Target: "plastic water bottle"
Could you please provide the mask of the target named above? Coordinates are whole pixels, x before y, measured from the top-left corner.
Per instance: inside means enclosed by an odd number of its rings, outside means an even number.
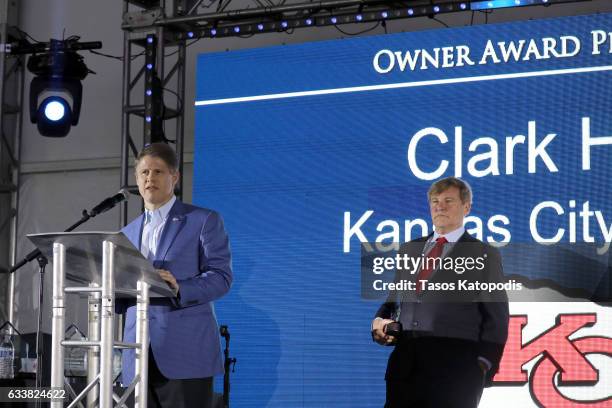
[[[6,333],[4,336],[3,342],[0,345],[0,378],[5,379],[10,379],[14,378],[14,361],[15,349],[13,343],[12,343],[10,334]]]

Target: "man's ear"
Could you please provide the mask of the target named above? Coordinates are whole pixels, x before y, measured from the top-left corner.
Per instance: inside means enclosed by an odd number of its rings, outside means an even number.
[[[176,169],[172,175],[173,179],[173,188],[177,184],[180,178],[180,172],[177,170]]]
[[[464,216],[466,216],[470,213],[471,209],[471,203],[468,203],[465,205]]]

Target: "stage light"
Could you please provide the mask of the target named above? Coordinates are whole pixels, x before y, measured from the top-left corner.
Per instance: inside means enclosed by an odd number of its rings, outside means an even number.
[[[152,94],[152,90],[151,89],[147,89],[146,91],[146,95],[149,96],[153,95]]]
[[[235,28],[233,29],[235,33],[239,33],[240,31],[240,27],[236,26],[237,27],[233,27]]]
[[[150,70],[153,69],[153,64],[149,63],[147,65],[146,63],[146,68]]]
[[[193,38],[194,37],[194,33],[192,32],[188,32],[187,35],[189,38]]]
[[[312,19],[306,19],[306,24],[308,25],[312,25]]]
[[[434,6],[433,9],[434,12],[437,13],[440,11],[440,7],[438,6]]]
[[[264,25],[262,24],[258,24],[257,28],[258,28],[259,31],[262,31],[264,29]]]
[[[281,26],[284,28],[287,28],[288,27],[288,23],[286,21],[282,21],[284,22],[281,22]]]
[[[331,21],[332,24],[336,24],[337,23],[337,19],[336,17],[332,17],[330,21]]]
[[[215,29],[211,29],[210,32],[211,36],[216,36],[217,32],[217,30]]]
[[[500,8],[523,7],[521,6],[538,5],[537,0],[488,0],[486,1],[475,1],[471,2],[470,6],[471,10],[480,10]],[[550,4],[548,0],[542,0],[542,4]]]
[[[414,14],[414,10],[412,9],[408,9],[407,13],[408,13],[409,16],[413,16]]]
[[[49,137],[64,137],[69,133],[71,126],[77,126],[80,114],[82,94],[82,86],[81,82],[90,72],[84,62],[82,57],[74,51],[83,45],[75,40],[67,41],[51,40],[43,53],[33,54],[29,59],[27,64],[28,70],[36,76],[31,80],[29,100],[30,110],[30,122],[36,124],[40,134]]]
[[[467,8],[467,7],[466,3],[461,3],[460,6],[461,10],[466,10]]]
[[[55,98],[51,97],[46,99],[41,105],[41,109],[43,110],[45,116],[48,120],[56,122],[64,118],[66,114],[67,108],[64,100],[59,98]]]
[[[148,36],[147,38],[147,42],[150,44],[152,44],[154,39],[152,38],[154,37]]]
[[[50,78],[36,77],[32,81],[30,87],[30,119],[32,123],[36,123],[40,134],[49,137],[63,137],[68,134],[72,125],[78,124],[78,115],[80,111],[80,103],[82,92],[82,88],[79,80],[63,79],[54,82]]]
[[[388,17],[388,13],[385,11],[381,13],[382,18],[386,19]]]
[[[146,116],[145,118],[146,122],[149,122],[149,124],[152,120],[151,116]]]
[[[358,21],[362,21],[363,18],[362,15],[356,15],[356,20]]]

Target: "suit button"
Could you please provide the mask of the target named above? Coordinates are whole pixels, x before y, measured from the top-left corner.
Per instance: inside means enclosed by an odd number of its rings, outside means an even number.
[[[413,327],[417,327],[418,325],[418,321],[413,321],[412,325]]]

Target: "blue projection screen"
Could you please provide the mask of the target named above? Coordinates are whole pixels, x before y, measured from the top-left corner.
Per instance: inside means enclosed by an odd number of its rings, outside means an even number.
[[[468,180],[474,191],[474,205],[465,227],[477,238],[494,243],[594,243],[600,254],[608,254],[612,232],[612,14],[597,15],[378,36],[199,55],[197,68],[194,203],[221,212],[231,239],[235,280],[231,293],[216,303],[219,322],[230,326],[232,354],[239,360],[232,378],[232,406],[243,407],[381,407],[384,402],[384,373],[390,349],[373,344],[368,330],[380,302],[361,299],[360,242],[404,242],[432,231],[426,193],[433,179],[454,175]],[[518,406],[520,392],[529,406],[564,397],[530,385],[534,376],[488,390],[483,401],[488,406]],[[612,353],[609,310],[584,301],[577,312],[596,314],[595,332]],[[540,333],[555,324],[555,316],[537,317],[544,304],[533,304],[528,310],[531,325],[543,318]],[[576,399],[599,399],[597,384],[589,384]],[[575,307],[558,303],[553,313],[576,312]],[[542,270],[525,270],[530,279],[547,278]],[[608,360],[599,375],[612,371]],[[520,305],[511,305],[511,312],[520,311]]]

